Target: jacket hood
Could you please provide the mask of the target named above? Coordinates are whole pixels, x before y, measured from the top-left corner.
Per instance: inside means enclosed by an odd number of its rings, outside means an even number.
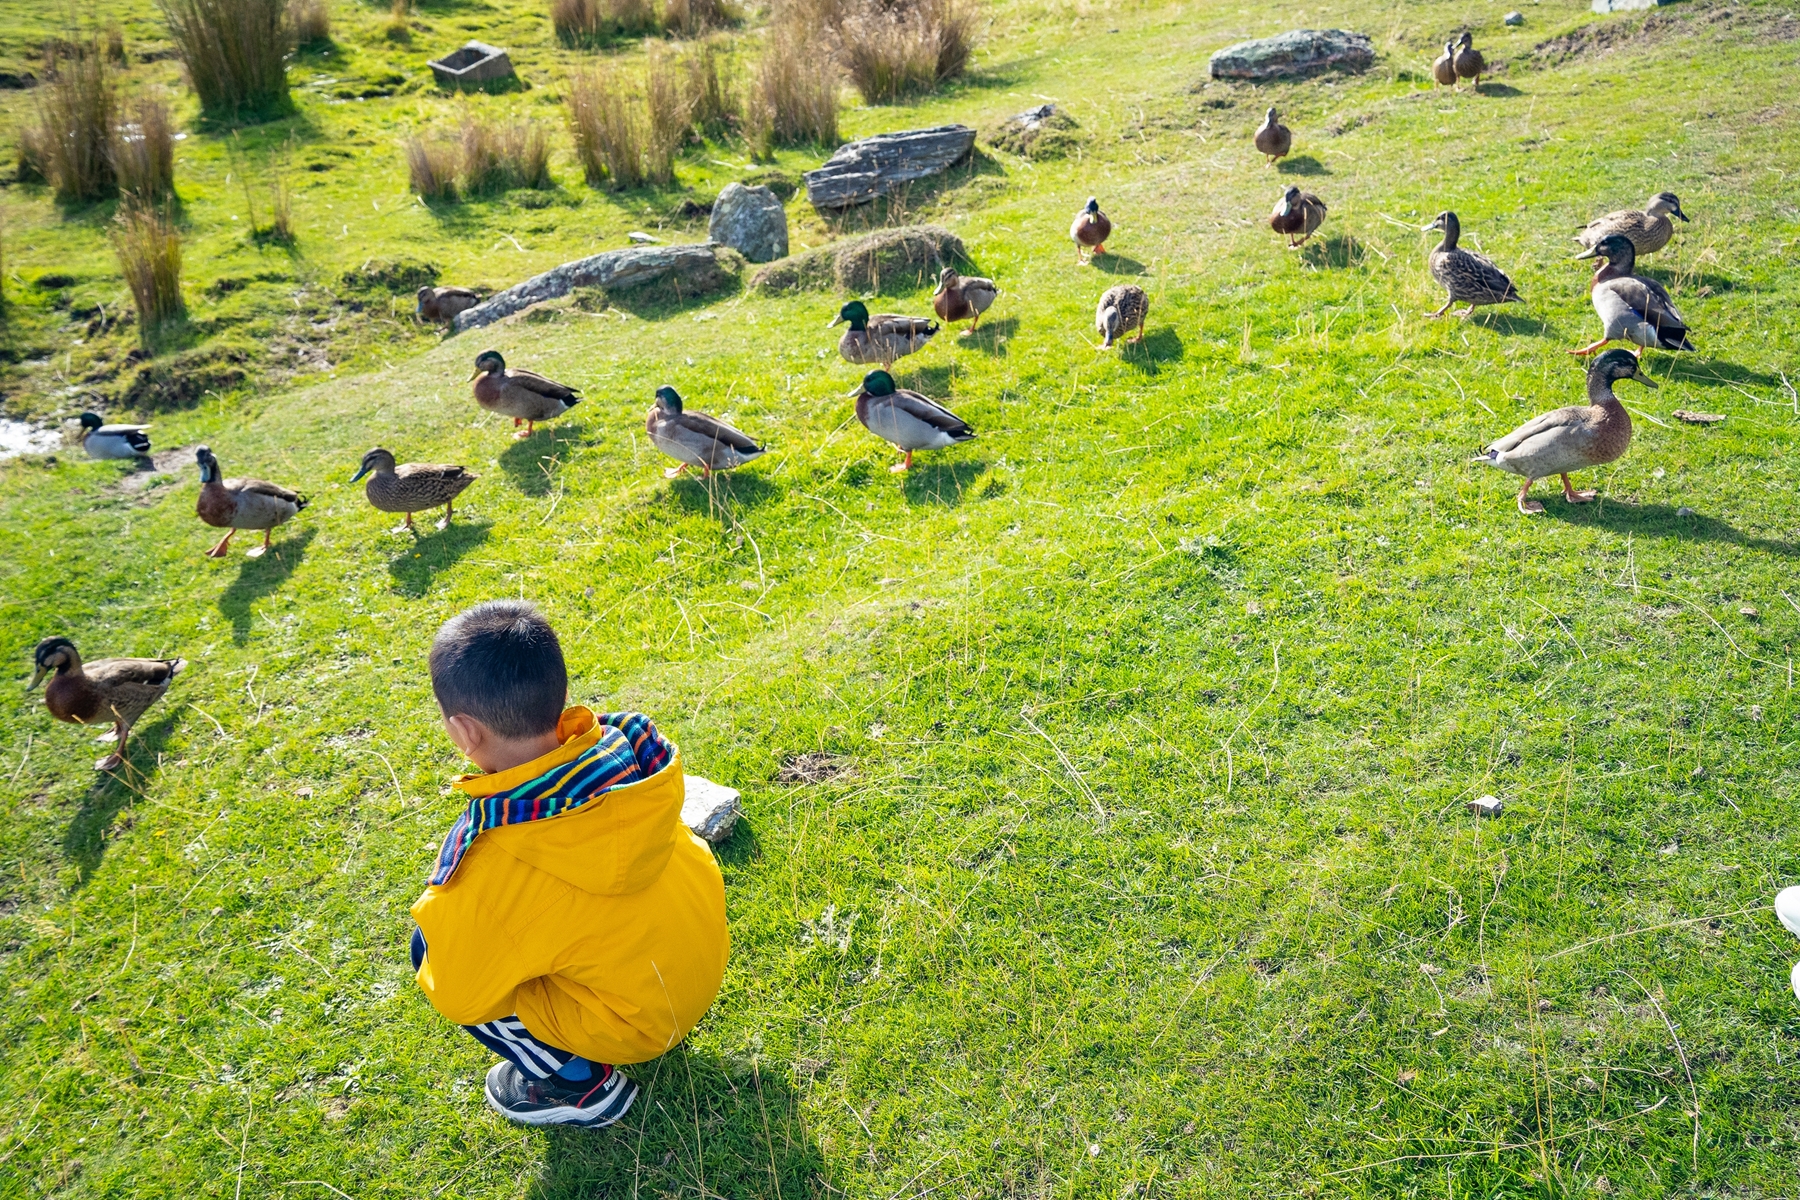
[[[683,829],[679,818],[686,791],[678,747],[662,738],[641,716],[642,730],[625,729],[642,779],[584,796],[570,796],[556,788],[556,779],[534,793],[556,811],[546,816],[523,815],[510,822],[482,829],[478,835],[493,847],[586,892],[599,895],[623,895],[643,890],[656,881],[667,866]],[[557,728],[563,744],[550,754],[504,772],[464,777],[453,786],[477,799],[515,790],[568,764],[573,768],[561,778],[580,775],[577,762],[615,728],[581,705],[565,710]],[[630,724],[626,714],[606,714]]]

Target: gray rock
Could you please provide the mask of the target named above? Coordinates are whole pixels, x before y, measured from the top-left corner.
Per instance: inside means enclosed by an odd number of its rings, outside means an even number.
[[[472,40],[462,47],[441,59],[427,62],[439,86],[460,90],[475,87],[515,77],[515,72],[506,50]]]
[[[1294,30],[1268,38],[1243,42],[1215,52],[1210,58],[1210,75],[1216,79],[1240,79],[1258,81],[1281,77],[1308,76],[1332,69],[1361,71],[1374,63],[1374,45],[1366,35],[1334,29],[1330,30]]]
[[[735,182],[727,185],[715,200],[709,220],[709,236],[713,241],[736,249],[751,263],[763,263],[786,257],[789,246],[787,218],[781,200],[766,186],[748,186]]]
[[[1522,26],[1525,21],[1523,14],[1517,11],[1510,11],[1503,18],[1503,24],[1510,27]]]
[[[697,835],[715,845],[727,838],[742,814],[739,791],[716,783],[689,772],[685,777],[685,795],[681,815],[682,822]]]
[[[564,296],[577,287],[599,287],[609,291],[627,291],[653,285],[667,286],[682,297],[707,295],[731,285],[742,268],[741,260],[735,251],[710,243],[669,246],[645,246],[608,251],[565,264],[499,292],[485,302],[457,315],[453,324],[456,333],[482,327],[541,302]]]
[[[1007,152],[1029,157],[1055,157],[1072,144],[1067,132],[1077,128],[1076,122],[1054,104],[1045,104],[1014,115],[995,128],[988,138],[990,144]]]
[[[843,145],[822,167],[804,174],[809,201],[820,210],[840,210],[888,196],[915,182],[941,174],[970,157],[977,131],[967,126],[956,124],[880,135]]]
[[[883,229],[860,237],[848,239],[770,263],[756,271],[746,284],[750,290],[771,293],[832,289],[854,295],[915,288],[934,284],[945,265],[960,265],[967,260],[962,240],[945,228],[927,225]]]
[[[1651,9],[1677,2],[1677,0],[1592,0],[1591,11],[1598,13],[1606,13],[1620,11],[1638,11]]]

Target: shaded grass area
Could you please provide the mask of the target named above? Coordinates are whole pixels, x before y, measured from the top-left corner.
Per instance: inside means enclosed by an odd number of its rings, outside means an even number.
[[[226,1194],[428,1195],[1341,1195],[1790,1194],[1796,1185],[1794,946],[1764,907],[1800,870],[1794,821],[1793,397],[1795,194],[1767,168],[1791,158],[1792,117],[1764,113],[1792,43],[1713,42],[1718,25],[1503,77],[1522,96],[1423,95],[1393,76],[1190,93],[1204,50],[1239,32],[1237,14],[1155,8],[1093,16],[1020,12],[1002,47],[1020,91],[1067,91],[1083,150],[1051,165],[1011,159],[928,202],[1005,291],[976,338],[940,337],[896,372],[972,421],[980,437],[895,479],[892,453],[854,423],[820,294],[490,329],[481,346],[584,388],[583,406],[523,443],[466,397],[472,344],[459,339],[332,382],[180,411],[158,421],[159,446],[208,441],[234,470],[305,486],[315,500],[262,560],[203,561],[192,474],[131,491],[118,464],[17,462],[0,469],[0,655],[22,679],[36,637],[64,631],[88,654],[185,654],[192,666],[143,725],[119,782],[94,782],[89,740],[16,691],[0,693],[0,943],[8,1006],[0,1171],[20,1194]],[[422,660],[438,621],[497,594],[536,599],[563,631],[577,699],[653,712],[699,773],[745,788],[746,823],[721,850],[735,943],[724,994],[685,1049],[636,1071],[648,1090],[619,1131],[577,1136],[509,1130],[481,1105],[482,1053],[431,1013],[407,978],[405,914],[455,808]],[[1646,266],[1673,288],[1705,352],[1652,357],[1631,454],[1584,479],[1602,499],[1519,518],[1510,483],[1466,463],[1485,440],[1581,393],[1567,350],[1594,327],[1569,235],[1582,218],[1668,187],[1697,219]],[[715,483],[667,482],[639,431],[661,382],[772,446],[759,464]],[[463,462],[480,475],[446,533],[399,537],[346,480],[376,442],[411,460]],[[1437,324],[1417,226],[1446,206],[1521,285],[1523,310]],[[1285,252],[1257,225],[1285,179],[1247,149],[1267,95],[1278,96],[1332,212],[1315,255]],[[1099,355],[1089,345],[1094,299],[1128,271],[1153,299],[1145,344]],[[1468,14],[1432,4],[1405,18],[1355,9],[1398,61]],[[1037,101],[969,88],[906,109],[904,123],[986,119]],[[1067,220],[1097,192],[1118,228],[1096,270],[1073,266]],[[1658,105],[1596,147],[1589,101],[1656,80]],[[1675,407],[1725,413],[1722,426],[1681,426]],[[571,238],[591,200],[543,219]],[[1506,815],[1480,822],[1463,805],[1502,796]],[[462,252],[480,214],[428,253]],[[896,311],[925,311],[925,289],[891,298]]]

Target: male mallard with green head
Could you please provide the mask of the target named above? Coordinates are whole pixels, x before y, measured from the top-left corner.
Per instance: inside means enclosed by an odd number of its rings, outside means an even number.
[[[1560,474],[1566,501],[1585,504],[1597,494],[1592,490],[1574,492],[1567,473],[1616,461],[1627,451],[1632,435],[1631,416],[1612,391],[1614,382],[1629,378],[1654,389],[1657,385],[1639,372],[1639,363],[1629,352],[1611,349],[1590,363],[1585,379],[1589,404],[1563,407],[1537,417],[1490,445],[1474,461],[1525,477],[1516,503],[1520,512],[1529,515],[1544,512],[1542,503],[1526,497],[1534,480]]]
[[[1070,229],[1070,237],[1076,244],[1078,265],[1086,265],[1097,255],[1105,253],[1105,243],[1112,231],[1112,223],[1100,209],[1096,197],[1090,197],[1083,208],[1077,215]]]
[[[922,349],[939,330],[939,325],[927,319],[891,314],[871,315],[861,300],[853,300],[843,305],[838,315],[828,324],[828,328],[847,322],[849,326],[838,342],[839,353],[845,361],[859,365],[878,363],[890,369],[895,360]]]
[[[869,431],[905,452],[904,461],[889,468],[894,472],[910,470],[914,450],[942,448],[975,438],[975,432],[967,423],[947,409],[919,393],[898,388],[886,370],[870,371],[854,392],[856,417]]]
[[[166,693],[173,679],[186,665],[183,659],[103,659],[84,665],[74,644],[66,637],[55,636],[42,639],[34,650],[35,672],[26,689],[33,689],[46,673],[55,673],[45,692],[45,705],[56,720],[87,725],[110,720],[112,728],[97,740],[115,743],[115,750],[94,763],[95,771],[110,771],[122,764],[131,727],[146,710]]]
[[[358,470],[349,482],[353,484],[367,476],[364,492],[369,504],[379,511],[405,514],[404,522],[391,532],[398,533],[413,529],[413,513],[443,506],[446,511],[435,528],[446,529],[452,519],[454,499],[479,477],[459,465],[407,463],[398,465],[392,452],[377,446],[364,455]]]
[[[1271,107],[1267,111],[1264,124],[1255,131],[1253,142],[1256,149],[1267,156],[1267,165],[1272,165],[1291,151],[1292,135],[1288,127],[1278,121],[1277,108]]]
[[[1579,356],[1588,356],[1612,340],[1627,340],[1642,348],[1655,348],[1672,351],[1694,351],[1685,321],[1661,282],[1634,274],[1635,250],[1631,239],[1623,234],[1610,234],[1576,259],[1604,257],[1608,260],[1593,276],[1590,293],[1592,306],[1603,322],[1602,338],[1569,353]]]
[[[1686,223],[1689,219],[1682,210],[1679,198],[1674,193],[1663,191],[1650,198],[1643,210],[1621,210],[1608,213],[1589,223],[1574,237],[1584,248],[1593,249],[1607,236],[1619,234],[1630,239],[1637,254],[1644,255],[1658,251],[1668,243],[1673,233],[1671,215]]]
[[[271,529],[290,520],[308,506],[309,500],[293,490],[256,478],[223,478],[218,461],[208,446],[195,447],[202,485],[195,512],[209,526],[228,529],[223,539],[205,553],[208,557],[221,558],[228,554],[228,546],[237,529],[262,530],[265,536],[263,544],[248,551],[247,557],[258,558],[269,549]]]
[[[97,413],[85,412],[80,415],[81,443],[88,457],[103,460],[133,459],[150,456],[152,442],[145,431],[151,427],[147,424],[105,424]]]
[[[518,439],[528,438],[535,432],[535,421],[557,418],[580,401],[579,391],[531,371],[507,367],[500,352],[489,350],[478,355],[472,376],[474,398],[482,408],[500,415],[512,417],[515,428],[522,423],[527,427],[514,435]]]
[[[934,311],[945,324],[966,320],[971,323],[959,336],[967,336],[975,331],[981,316],[992,304],[1001,291],[989,278],[961,276],[953,267],[946,266],[942,269],[934,299]]]
[[[766,449],[727,423],[703,412],[686,410],[684,399],[672,386],[664,385],[656,390],[654,403],[647,416],[646,431],[651,442],[661,452],[679,462],[681,466],[664,469],[665,478],[673,479],[691,466],[699,467],[703,477],[710,477],[711,473],[736,468],[764,454]]]
[[[1427,315],[1434,318],[1440,317],[1456,303],[1465,303],[1469,307],[1457,315],[1467,318],[1477,306],[1522,301],[1509,277],[1487,258],[1459,246],[1460,222],[1455,212],[1445,211],[1421,231],[1443,231],[1442,242],[1429,254],[1428,267],[1434,279],[1447,290],[1448,297],[1443,307]]]

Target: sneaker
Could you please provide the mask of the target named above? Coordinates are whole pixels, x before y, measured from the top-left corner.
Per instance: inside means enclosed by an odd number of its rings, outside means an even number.
[[[529,1125],[572,1125],[590,1128],[611,1126],[625,1116],[639,1092],[639,1085],[610,1066],[602,1067],[600,1077],[573,1083],[554,1076],[540,1080],[528,1078],[513,1062],[501,1061],[493,1066],[486,1076],[485,1093],[489,1105],[512,1122]]]
[[[1800,886],[1791,886],[1780,890],[1775,899],[1775,910],[1779,920],[1790,932],[1800,937]]]

